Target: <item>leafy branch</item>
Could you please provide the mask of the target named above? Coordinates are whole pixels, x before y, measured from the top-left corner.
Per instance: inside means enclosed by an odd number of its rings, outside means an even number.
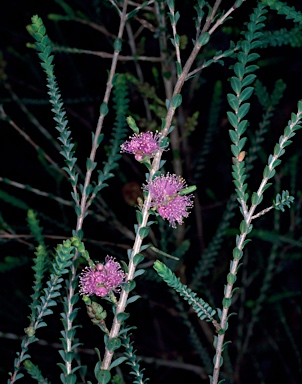
[[[198,295],[185,285],[181,283],[180,279],[176,277],[174,273],[166,266],[158,260],[154,263],[153,267],[162,279],[166,282],[168,286],[172,288],[176,291],[190,304],[197,315],[201,320],[211,321],[217,330],[219,330],[220,326],[213,317],[216,313],[216,310],[212,309],[210,305],[203,300],[196,296]]]

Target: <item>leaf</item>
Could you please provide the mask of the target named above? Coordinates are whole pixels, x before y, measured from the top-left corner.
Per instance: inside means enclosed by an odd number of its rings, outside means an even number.
[[[131,297],[127,300],[126,305],[127,303],[127,305],[134,302],[140,298],[142,297],[140,295],[136,295]]]
[[[140,252],[144,251],[145,250],[151,246],[151,244],[145,244],[147,245],[142,245],[140,248]]]
[[[254,90],[254,88],[252,87],[248,87],[244,89],[240,95],[239,98],[240,103],[248,99],[249,99],[252,94]]]
[[[181,105],[182,101],[182,95],[180,94],[175,95],[172,99],[171,104],[174,109],[178,108]]]
[[[127,357],[121,357],[117,358],[115,361],[114,360],[111,364],[109,368],[109,370],[110,370],[115,367],[119,365],[125,361],[126,359],[127,361]]]
[[[117,337],[113,338],[111,338],[108,340],[107,347],[110,352],[112,352],[118,349],[121,345],[121,340]]]
[[[136,216],[138,224],[141,225],[141,224],[143,220],[143,216],[141,212],[142,211],[136,210]]]
[[[243,78],[245,72],[245,68],[244,67],[241,63],[237,62],[234,66],[234,71],[236,75],[237,75],[239,79]]]
[[[128,318],[129,318],[130,314],[129,313],[121,312],[117,315],[117,319],[121,324],[124,321]]]
[[[242,87],[241,81],[236,77],[234,75],[231,79],[231,86],[234,91],[236,95],[239,95],[241,91]]]
[[[109,371],[107,370],[102,370],[95,372],[95,376],[98,381],[98,384],[105,384],[109,383],[110,379],[111,379],[111,375]]]
[[[235,128],[237,127],[238,123],[238,119],[236,115],[232,112],[227,112],[228,119],[231,125]]]
[[[207,32],[203,33],[202,33],[198,39],[198,44],[203,46],[207,44],[210,38],[210,34]]]
[[[238,141],[238,136],[237,132],[233,130],[229,130],[229,134],[232,142],[237,145]]]
[[[144,259],[144,256],[141,254],[139,253],[135,255],[133,261],[134,264],[137,265]]]
[[[104,116],[106,116],[107,115],[109,110],[108,108],[108,104],[104,102],[101,104],[100,110],[100,114]]]
[[[246,104],[242,104],[239,109],[238,114],[238,119],[240,119],[241,120],[248,112],[250,108],[250,103],[244,103]]]
[[[256,77],[256,75],[252,74],[251,74],[247,76],[242,80],[242,86],[245,87],[248,85],[249,85],[253,82]]]
[[[239,124],[237,130],[238,135],[240,135],[241,136],[246,130],[248,126],[248,121],[246,120],[242,120]]]
[[[139,269],[141,270],[137,270],[134,274],[134,278],[135,278],[143,274],[144,272],[145,274],[145,270],[143,269]]]
[[[239,107],[239,101],[237,97],[233,94],[227,94],[227,96],[228,102],[230,106],[233,110],[237,111]]]
[[[146,227],[141,227],[139,230],[139,236],[143,239],[148,236],[150,228]]]

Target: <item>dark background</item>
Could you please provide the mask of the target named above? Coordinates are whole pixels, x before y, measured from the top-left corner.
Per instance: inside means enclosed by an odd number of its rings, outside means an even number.
[[[287,150],[277,177],[281,189],[288,189],[295,198],[294,207],[281,214],[279,233],[273,228],[273,212],[255,222],[256,230],[267,230],[270,234],[254,236],[247,249],[245,262],[236,284],[243,286],[246,297],[238,296],[232,310],[241,316],[243,327],[251,321],[251,308],[258,297],[272,246],[283,235],[265,303],[255,326],[248,353],[239,362],[236,339],[241,337],[236,316],[231,318],[227,338],[234,341],[228,348],[229,354],[222,369],[228,383],[271,383],[275,382],[298,383],[301,378],[301,204],[302,200],[301,132],[298,131],[293,143]],[[76,221],[74,210],[55,201],[1,182],[0,189],[24,204],[23,209],[1,197],[0,203],[1,223],[1,286],[0,295],[1,305],[0,382],[4,382],[13,366],[13,360],[28,320],[32,280],[32,261],[35,244],[26,222],[26,206],[38,211],[48,247],[51,251],[61,239],[69,237]],[[58,136],[47,99],[46,81],[35,51],[25,45],[34,42],[26,30],[33,14],[38,14],[44,21],[50,39],[59,45],[112,53],[112,38],[78,22],[54,22],[48,19],[49,14],[65,14],[57,1],[14,1],[6,3],[0,15],[1,49],[6,63],[4,80],[54,138]],[[176,307],[166,286],[158,280],[149,266],[144,277],[138,279],[136,293],[143,298],[131,306],[130,325],[138,326],[132,339],[151,383],[208,382],[194,370],[202,366],[200,356],[189,341],[189,330],[183,323],[180,308]],[[197,182],[198,191],[196,197],[200,203],[203,226],[202,238],[197,228],[194,210],[186,222],[186,237],[191,243],[180,264],[169,265],[188,286],[201,253],[208,246],[219,224],[226,204],[233,190],[226,110],[230,109],[224,96],[218,118],[219,126],[214,133],[205,168]],[[78,165],[84,170],[106,83],[110,60],[90,55],[57,53],[55,57],[55,69],[77,150]],[[132,242],[116,225],[113,218],[132,231],[135,220],[135,209],[127,197],[130,193],[134,202],[140,194],[140,185],[145,182],[145,169],[130,156],[123,155],[114,179],[109,179],[109,187],[101,191],[108,217],[95,206],[93,210],[104,218],[87,217],[84,227],[86,244],[93,260],[102,260],[107,253],[125,261],[126,249],[132,247]],[[297,112],[297,101],[301,99],[302,48],[285,45],[260,50],[258,77],[271,92],[277,79],[282,78],[288,86],[277,109],[249,180],[249,190],[254,191],[258,187],[266,160],[290,118],[290,112]],[[0,120],[0,176],[70,200],[70,184],[51,174],[37,156],[37,151],[6,122]],[[195,168],[208,124],[210,106],[215,82],[220,79],[224,95],[231,91],[228,79],[234,72],[228,67],[235,61],[227,59],[224,67],[214,63],[202,75],[193,96],[189,101],[189,83],[183,89],[183,113],[186,118],[196,111],[200,111],[197,128],[181,146],[184,176],[189,181],[195,179]],[[58,319],[62,308],[60,304],[54,310],[56,315],[45,319],[49,326],[36,334],[42,340],[30,347],[32,359],[53,383],[58,383],[60,371],[56,364],[60,362],[58,341],[61,323]],[[214,306],[221,307],[223,287],[236,232],[241,219],[237,208],[216,261],[216,267],[207,278],[199,294],[212,297]],[[14,101],[2,82],[0,100],[7,115],[62,167],[63,158],[34,126]],[[108,1],[70,1],[69,5],[90,20],[105,27],[110,33],[117,34],[118,18]],[[88,372],[92,372],[97,359],[93,347],[103,348],[103,334],[88,321],[84,306],[80,302],[79,322],[85,325],[76,333],[84,344],[80,352],[82,363],[88,365]],[[237,42],[255,0],[241,7],[227,24],[231,30],[218,30],[205,54],[210,56],[212,50],[228,49],[230,39]],[[150,122],[143,120],[143,104],[141,94],[133,84],[129,84],[130,114],[138,117],[141,129],[160,126],[160,119],[154,113]],[[192,1],[184,1],[178,5],[180,13],[179,30],[188,35],[189,47],[194,34]],[[175,232],[162,222],[154,231],[160,246],[166,241],[167,251],[175,255]],[[214,357],[214,350],[206,337],[214,331],[201,324],[185,304],[184,306],[201,342]],[[98,165],[105,161],[114,117],[113,101],[103,129],[105,139],[97,154]],[[293,22],[270,10],[265,29],[292,28]],[[158,42],[151,31],[144,30],[145,43],[141,42],[145,55],[159,56]],[[263,111],[254,95],[251,99],[250,136],[256,131]],[[160,72],[159,64],[141,62],[146,83],[154,84],[154,67]],[[119,62],[117,72],[135,73],[133,62]],[[270,205],[275,195],[271,187],[264,199],[263,208]],[[172,150],[163,155],[167,160],[166,171],[172,172]],[[155,90],[160,99],[165,100],[163,85],[160,80]],[[126,383],[132,381],[124,364],[122,369]],[[128,43],[124,42],[122,55],[130,54]],[[137,30],[141,25],[134,19],[132,29]],[[7,256],[13,258],[12,267],[7,267]],[[189,51],[188,47],[182,52],[184,58]],[[235,373],[230,373],[229,365],[234,367]],[[23,382],[32,383],[27,375]],[[224,10],[232,3],[225,1]],[[294,3],[302,12],[302,5]],[[94,378],[88,375],[87,379],[93,382]],[[148,258],[157,258],[149,253]]]

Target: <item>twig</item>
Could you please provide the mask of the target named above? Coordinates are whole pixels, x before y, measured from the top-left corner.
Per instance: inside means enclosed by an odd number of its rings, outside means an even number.
[[[252,220],[261,216],[262,216],[268,212],[275,207],[272,206],[270,207],[269,207],[263,210],[257,214],[252,217]]]
[[[128,267],[127,281],[133,280],[133,278],[136,266],[134,264],[133,259],[136,254],[139,253],[142,243],[142,239],[139,234],[139,229],[146,226],[148,220],[151,201],[150,193],[146,198],[141,212],[142,216],[141,224],[138,228]],[[183,69],[183,71],[179,77],[175,85],[172,97],[180,93],[192,65],[196,57],[202,46],[198,41],[197,41]],[[128,298],[129,292],[127,292],[123,289],[121,293],[112,325],[109,336],[110,339],[118,337],[121,324],[118,320],[119,313],[124,312],[126,307],[126,303]],[[165,120],[165,125],[162,131],[162,139],[167,135],[172,123],[173,118],[175,114],[175,108],[172,107],[172,103],[170,103]],[[162,154],[162,151],[158,151],[155,156],[152,163],[149,178],[151,181],[154,173],[158,171]],[[112,360],[113,354],[107,347],[102,362],[102,370],[108,370]]]
[[[179,38],[179,35],[177,34],[176,25],[177,21],[175,18],[175,13],[174,8],[170,7],[171,3],[169,1],[168,4],[170,12],[171,17],[170,20],[173,33],[174,40],[174,44],[176,55],[177,61],[181,67],[180,47],[177,41],[177,38]]]
[[[57,201],[61,204],[63,204],[69,206],[74,206],[74,202],[66,200],[62,198],[40,190],[18,182],[16,182],[6,178],[0,177],[0,182],[5,182],[5,183],[21,189],[27,190],[41,196],[50,198]]]
[[[297,115],[293,114],[294,118],[288,124],[288,132],[280,137],[279,142],[279,146],[280,150],[276,152],[276,154],[270,156],[267,168],[269,172],[273,172],[275,161],[282,155],[281,151],[286,145],[292,132],[301,119],[302,112]],[[216,347],[216,356],[214,366],[212,384],[217,384],[219,378],[220,364],[225,333],[218,335]],[[238,237],[236,241],[236,248],[242,252],[245,240],[248,234],[254,212],[257,206],[252,204],[247,213],[245,218],[246,228]],[[220,324],[222,329],[226,329],[228,314],[230,304],[226,305],[223,305]],[[231,302],[234,282],[229,281],[225,287],[224,296],[224,301]],[[236,276],[240,258],[233,258],[230,268],[230,274]],[[257,191],[258,197],[262,196],[269,179],[269,177],[264,177]]]
[[[54,44],[52,47],[54,52],[62,52],[78,54],[88,54],[97,56],[103,58],[108,59],[112,59],[120,61],[139,61],[156,62],[160,62],[163,60],[159,57],[145,56],[135,56],[137,57],[119,55],[118,58],[115,58],[115,55],[110,53],[99,51],[87,50],[60,46]]]

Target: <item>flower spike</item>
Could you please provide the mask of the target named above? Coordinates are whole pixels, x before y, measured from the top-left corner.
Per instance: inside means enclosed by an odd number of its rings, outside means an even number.
[[[121,146],[121,151],[127,153],[134,154],[137,161],[143,161],[145,157],[149,158],[149,159],[153,157],[160,148],[159,142],[161,138],[161,134],[157,132],[154,135],[153,132],[144,132],[139,134],[135,134],[131,136],[129,141],[124,142]]]
[[[187,210],[193,206],[192,200],[193,196],[192,194],[187,195],[187,194],[182,195],[181,192],[187,189],[187,186],[185,180],[179,176],[169,174],[156,177],[145,186],[145,190],[149,192],[152,200],[151,205],[156,208],[159,214],[163,219],[167,219],[172,227],[176,228],[176,223],[181,224],[183,223],[183,218],[188,217],[189,213]]]
[[[112,291],[117,292],[119,291],[119,287],[125,282],[126,277],[125,273],[121,269],[121,267],[119,263],[115,261],[113,257],[106,256],[105,260],[105,264],[98,263],[98,264],[92,267],[86,267],[80,276],[80,293],[87,296],[95,295],[103,297],[109,295]]]

